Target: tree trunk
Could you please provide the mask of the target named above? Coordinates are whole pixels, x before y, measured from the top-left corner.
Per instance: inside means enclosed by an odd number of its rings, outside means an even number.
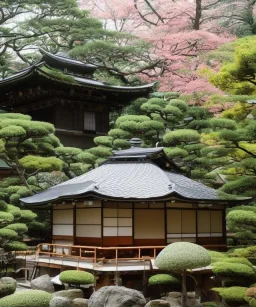
[[[183,270],[182,279],[182,306],[185,307],[186,305],[187,296],[186,283],[186,269]]]
[[[202,0],[196,0],[196,8],[195,17],[194,24],[193,26],[194,30],[199,30],[200,28],[200,23],[202,12],[202,8],[201,4]]]
[[[13,167],[21,180],[24,185],[28,190],[32,192],[32,191],[24,175],[24,171],[21,169],[20,168],[18,164],[18,162],[16,162],[16,166],[14,167]]]

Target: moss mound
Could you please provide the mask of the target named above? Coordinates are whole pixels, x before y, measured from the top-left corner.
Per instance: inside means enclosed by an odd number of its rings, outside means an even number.
[[[172,275],[168,274],[157,274],[155,275],[150,277],[148,281],[148,282],[150,286],[155,285],[178,285],[180,284],[180,280],[176,277]]]
[[[13,294],[0,299],[0,306],[3,307],[49,307],[50,301],[52,297],[52,295],[44,291],[38,290],[25,290],[27,291],[23,291],[17,292]]]
[[[94,282],[94,276],[90,273],[82,271],[72,270],[69,270],[65,271],[60,274],[59,278],[62,283],[75,284],[93,284]]]

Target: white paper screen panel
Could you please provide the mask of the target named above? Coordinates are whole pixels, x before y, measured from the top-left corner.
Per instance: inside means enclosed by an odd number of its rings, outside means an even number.
[[[181,233],[181,210],[167,210],[167,233],[171,233],[176,234],[174,233],[178,234]]]
[[[118,217],[124,217],[122,218],[129,217],[131,218],[132,216],[132,209],[118,209]]]
[[[222,211],[213,211],[212,209],[211,214],[211,232],[214,233],[222,233],[223,231],[222,215]]]
[[[118,218],[118,226],[123,226],[121,227],[125,226],[129,226],[132,227],[132,218]]]
[[[104,218],[103,221],[103,226],[117,226],[117,223],[118,219],[116,218]]]
[[[79,224],[101,224],[101,209],[95,208],[88,208],[84,209],[77,209],[76,212],[76,223]]]
[[[114,208],[104,208],[103,215],[105,217],[117,217],[118,215],[118,209]]]
[[[196,233],[196,211],[194,210],[182,210],[182,233]]]
[[[119,227],[118,230],[118,236],[132,236],[132,227]]]
[[[211,229],[211,212],[208,210],[198,210],[197,214],[198,228],[198,233],[210,233]]]
[[[118,228],[116,227],[104,227],[103,230],[103,236],[117,236],[118,232],[117,233]]]
[[[53,235],[72,236],[73,236],[73,225],[53,225]]]
[[[53,224],[73,224],[73,208],[72,210],[68,209],[69,210],[53,210]]]
[[[97,238],[100,238],[101,236],[101,225],[77,225],[76,228],[76,236],[79,237]]]
[[[164,214],[164,210],[156,210],[152,209],[148,210],[139,209],[135,209],[134,224],[134,238],[137,239],[146,239],[150,238],[155,239],[161,239],[165,238],[165,226],[164,228],[165,223]]]

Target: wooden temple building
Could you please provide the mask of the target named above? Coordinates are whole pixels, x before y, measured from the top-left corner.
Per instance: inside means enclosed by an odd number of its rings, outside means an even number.
[[[175,167],[165,154],[163,148],[149,148],[133,147],[126,150],[115,151],[108,161],[99,167],[85,174],[55,186],[41,193],[20,200],[29,208],[43,208],[52,210],[52,243],[39,245],[37,264],[42,267],[55,267],[61,269],[72,266],[97,272],[117,272],[122,275],[130,271],[151,271],[155,269],[154,260],[163,247],[172,242],[183,241],[193,242],[214,250],[226,250],[225,210],[227,206],[234,205],[242,201],[220,200],[215,190],[177,173]]]
[[[65,57],[53,54],[41,49],[42,58],[38,63],[7,78],[0,80],[0,109],[9,112],[16,112],[31,115],[33,120],[44,121],[54,124],[56,131],[56,135],[61,141],[63,145],[84,148],[89,148],[94,146],[93,139],[95,136],[104,135],[109,131],[109,113],[114,110],[118,110],[127,105],[134,99],[141,97],[146,97],[154,89],[154,83],[140,86],[113,86],[93,79],[93,74],[98,67]]]

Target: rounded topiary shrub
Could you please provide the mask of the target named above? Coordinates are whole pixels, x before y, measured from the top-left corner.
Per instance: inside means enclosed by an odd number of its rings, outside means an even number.
[[[217,262],[213,263],[213,273],[220,276],[236,276],[254,278],[256,277],[255,271],[254,271],[253,267],[250,266],[246,264],[240,263],[233,263],[222,261],[224,262]]]
[[[207,250],[201,246],[188,242],[177,242],[169,245],[164,248],[158,255],[156,259],[156,265],[159,269],[163,270],[174,271],[178,271],[186,269],[191,269],[203,267],[208,266],[211,262],[211,258]]]
[[[0,298],[5,297],[5,296],[13,294],[15,292],[17,284],[15,279],[8,277],[4,277],[0,279]]]
[[[49,293],[44,291],[38,290],[27,290],[23,291],[20,291],[13,294],[0,299],[0,306],[3,307],[49,307],[50,301],[52,297],[53,296]]]
[[[17,241],[13,241],[13,242],[8,243],[5,245],[5,249],[8,251],[24,251],[28,250],[28,246],[25,243]]]
[[[94,277],[91,273],[83,271],[71,270],[67,270],[63,272],[62,271],[59,277],[59,278],[62,283],[75,284],[79,285],[80,284],[93,284],[94,282]]]
[[[180,280],[176,277],[171,275],[172,274],[157,274],[155,275],[150,277],[148,281],[148,282],[150,286],[157,285],[179,285],[181,284]]]
[[[245,300],[246,292],[248,288],[244,287],[230,287],[228,288],[215,288],[211,289],[219,293],[220,295],[225,301],[239,304],[243,304],[247,302]]]

